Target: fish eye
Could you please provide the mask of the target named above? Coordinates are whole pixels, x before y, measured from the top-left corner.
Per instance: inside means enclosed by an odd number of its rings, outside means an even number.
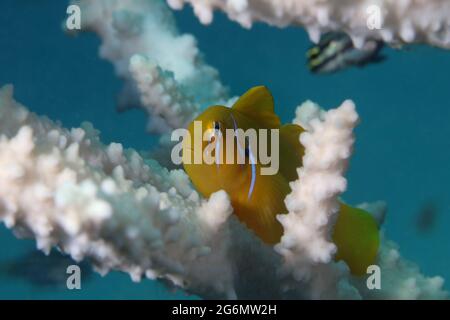
[[[220,130],[220,122],[216,121],[214,121],[213,124],[215,130]]]
[[[216,121],[213,121],[212,124],[212,128],[213,126],[212,132],[210,134],[209,141],[210,143],[215,141],[215,136],[219,134],[221,127],[220,122]],[[209,130],[211,130],[210,128]]]

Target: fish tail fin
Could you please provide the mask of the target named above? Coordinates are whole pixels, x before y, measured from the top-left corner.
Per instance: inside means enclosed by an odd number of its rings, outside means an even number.
[[[336,260],[341,260],[345,261],[354,275],[361,275],[366,274],[367,267],[375,263],[378,253],[380,239],[378,227],[377,223],[371,214],[362,209],[357,208],[341,203],[340,210],[333,232],[333,240],[337,247]]]

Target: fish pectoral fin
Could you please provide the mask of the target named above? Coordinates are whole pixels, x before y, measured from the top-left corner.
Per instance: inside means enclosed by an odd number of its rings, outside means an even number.
[[[240,221],[242,222],[267,244],[275,244],[279,242],[283,233],[283,228],[276,215],[288,213],[284,202],[285,197],[290,191],[289,184],[280,174],[271,176],[267,175],[260,175],[257,177],[254,191],[250,199],[247,196],[247,191],[248,185],[239,192],[236,192],[231,195],[232,202],[235,214],[239,217]]]
[[[264,86],[257,86],[252,88],[242,95],[238,100],[233,106],[232,108],[237,111],[250,117],[261,124],[262,127],[271,128],[279,128],[281,124],[279,118],[274,112],[274,101],[272,96],[269,90]]]
[[[286,195],[290,193],[289,183],[281,175],[277,174],[278,175],[268,176],[262,175],[258,177],[258,185],[253,196],[251,206],[256,210],[257,215],[252,218],[257,220],[257,233],[267,244],[274,244],[280,241],[283,231],[281,224],[276,217],[278,215],[288,213],[284,201]]]

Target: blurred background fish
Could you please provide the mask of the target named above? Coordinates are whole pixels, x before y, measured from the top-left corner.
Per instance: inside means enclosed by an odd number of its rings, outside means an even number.
[[[347,34],[340,32],[330,32],[323,35],[317,45],[315,45],[308,50],[306,55],[308,67],[312,73],[322,74],[335,72],[354,66],[362,67],[370,63],[377,63],[382,61],[386,58],[380,52],[384,45],[383,42],[375,40],[369,40],[359,49],[355,48],[351,39]]]
[[[417,214],[416,219],[416,229],[419,233],[424,234],[430,233],[436,227],[439,210],[438,205],[432,201],[428,201],[422,205]]]

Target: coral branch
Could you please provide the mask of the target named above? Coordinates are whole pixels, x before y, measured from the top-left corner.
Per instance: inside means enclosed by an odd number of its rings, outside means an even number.
[[[336,251],[336,247],[331,239],[331,232],[339,210],[338,196],[346,189],[346,181],[344,174],[352,149],[354,139],[352,132],[358,121],[358,116],[355,111],[353,102],[345,101],[342,106],[323,115],[323,121],[318,118],[309,119],[309,123],[303,123],[310,130],[301,134],[300,139],[305,148],[305,154],[303,158],[303,167],[298,170],[299,179],[291,184],[292,191],[285,200],[289,214],[277,216],[285,231],[280,244],[275,249],[286,258],[286,268],[290,270],[297,281],[312,280],[316,284],[315,273],[319,271],[323,277],[324,269],[317,266],[330,264]],[[312,298],[324,298],[323,294],[317,290],[317,285]],[[329,267],[326,272],[331,274]]]
[[[144,276],[151,279],[163,278],[205,298],[435,298],[445,298],[448,294],[442,290],[443,280],[439,277],[427,278],[420,274],[417,266],[400,258],[397,249],[389,242],[383,242],[378,263],[385,283],[380,291],[370,291],[365,285],[365,277],[351,277],[344,262],[333,263],[334,245],[330,240],[330,231],[337,214],[337,196],[346,188],[343,173],[349,158],[353,140],[352,131],[357,119],[352,102],[346,102],[338,109],[319,113],[323,116],[309,121],[310,132],[302,133],[301,140],[305,147],[304,167],[299,169],[299,179],[292,184],[293,191],[285,200],[290,213],[279,218],[286,230],[281,242],[275,249],[264,244],[232,215],[232,210],[226,193],[222,191],[213,194],[209,200],[201,199],[191,186],[185,173],[180,170],[169,171],[152,160],[143,158],[133,150],[125,150],[117,142],[106,146],[100,142],[97,131],[87,122],[80,128],[68,130],[46,118],[37,116],[13,100],[11,85],[0,89],[0,219],[19,236],[36,238],[38,249],[48,252],[54,246],[78,260],[87,259],[103,274],[113,269],[129,273],[134,281],[139,281]]]
[[[427,277],[421,274],[417,265],[402,258],[397,245],[393,242],[383,238],[378,260],[381,272],[381,290],[368,290],[366,283],[362,281],[358,284],[355,284],[359,289],[364,298],[371,299],[448,299],[449,295],[443,288],[444,280],[441,276]]]
[[[184,3],[190,3],[201,22],[207,24],[211,22],[213,17],[213,10],[217,9],[226,13],[229,18],[248,28],[255,22],[260,21],[283,28],[290,25],[302,26],[306,28],[312,41],[317,42],[322,33],[332,30],[339,30],[347,32],[352,38],[356,46],[361,46],[366,39],[379,39],[391,44],[418,43],[425,43],[445,48],[450,48],[450,3],[446,0],[409,0],[403,1],[381,0],[348,1],[320,0],[181,0],[166,0],[173,8],[180,9]],[[372,25],[371,19],[376,19],[381,25]]]
[[[223,192],[216,193],[209,201],[201,200],[189,184],[187,176],[181,170],[167,171],[154,162],[145,161],[133,150],[124,151],[120,144],[101,145],[96,132],[88,123],[78,129],[66,130],[45,118],[39,118],[12,100],[12,87],[4,87],[0,93],[0,126],[1,130],[0,149],[0,218],[20,236],[31,236],[36,238],[38,248],[47,252],[55,245],[78,261],[88,257],[102,274],[114,269],[128,272],[136,282],[143,274],[150,278],[165,277],[182,286],[190,288],[195,292],[226,297],[234,297],[231,268],[225,256],[228,243],[226,229],[221,227],[232,212],[227,195]],[[205,270],[203,266],[213,263],[218,267]],[[209,216],[210,212],[214,212],[215,218]]]
[[[197,114],[199,109],[214,104],[222,103],[228,99],[225,87],[220,82],[217,70],[205,63],[192,35],[178,33],[172,13],[165,3],[159,0],[136,0],[132,1],[102,0],[92,1],[81,0],[72,2],[80,6],[83,13],[82,30],[95,32],[101,39],[100,56],[112,62],[119,77],[125,80],[125,85],[119,100],[119,108],[123,110],[137,106],[145,110],[149,117],[148,130],[155,133],[165,133],[175,128],[183,127]],[[136,54],[142,57],[132,59]]]
[[[160,67],[155,64],[150,62],[145,56],[135,55],[130,60],[130,72],[140,93],[140,103],[144,106],[151,106],[149,110],[151,113],[147,128],[148,132],[168,132],[174,128],[179,128],[186,127],[187,123],[192,120],[193,117],[198,114],[200,106],[194,102],[192,98],[183,95],[183,91],[176,82],[171,74],[164,74]]]

